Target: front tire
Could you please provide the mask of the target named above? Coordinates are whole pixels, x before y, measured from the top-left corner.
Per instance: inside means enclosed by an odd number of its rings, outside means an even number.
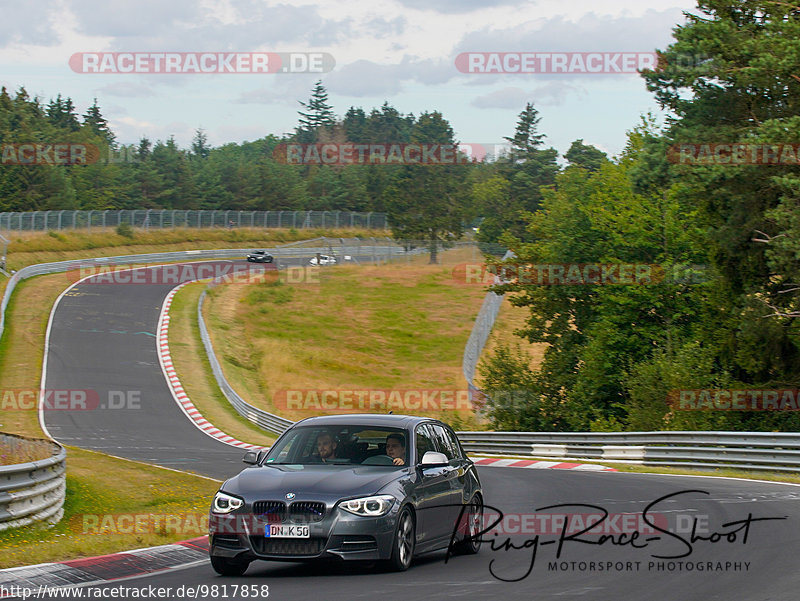
[[[481,544],[481,540],[478,534],[481,530],[483,523],[483,505],[481,497],[476,494],[472,499],[464,512],[462,516],[462,523],[458,525],[459,530],[465,532],[465,536],[454,548],[454,553],[462,555],[473,555],[479,552]]]
[[[387,567],[393,571],[406,571],[410,566],[412,561],[415,544],[415,525],[413,517],[408,507],[403,507],[398,518],[392,546],[392,553],[391,558],[387,562]]]
[[[210,559],[212,567],[218,574],[229,577],[242,576],[248,568],[250,562],[239,562],[231,560],[227,558],[215,556],[211,556]]]

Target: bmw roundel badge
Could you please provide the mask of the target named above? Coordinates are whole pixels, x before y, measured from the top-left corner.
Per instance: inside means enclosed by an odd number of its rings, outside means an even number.
[[[297,494],[290,492],[285,495],[285,496],[287,500],[291,500],[295,498]]]

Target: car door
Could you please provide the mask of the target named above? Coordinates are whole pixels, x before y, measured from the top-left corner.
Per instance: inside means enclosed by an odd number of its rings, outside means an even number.
[[[460,504],[460,498],[456,498],[455,489],[452,482],[457,470],[451,466],[421,468],[421,460],[427,450],[441,452],[435,440],[435,435],[430,424],[419,424],[415,431],[416,465],[420,480],[417,489],[417,516],[418,521],[417,542],[421,551],[426,547],[437,547],[446,545],[450,538],[458,511],[453,505]]]
[[[437,446],[437,450],[447,457],[450,469],[447,473],[447,478],[450,488],[450,502],[447,515],[443,517],[450,526],[451,534],[461,510],[461,505],[466,503],[470,500],[464,497],[471,491],[464,491],[468,487],[467,480],[466,461],[462,454],[461,449],[451,430],[442,424],[430,424],[429,426],[433,434],[434,442]]]

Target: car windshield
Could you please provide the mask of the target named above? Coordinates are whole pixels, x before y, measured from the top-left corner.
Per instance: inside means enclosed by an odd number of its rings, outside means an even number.
[[[406,432],[402,429],[359,425],[309,426],[292,428],[271,449],[264,463],[272,465],[341,465],[346,464],[399,466],[408,465],[408,449]]]

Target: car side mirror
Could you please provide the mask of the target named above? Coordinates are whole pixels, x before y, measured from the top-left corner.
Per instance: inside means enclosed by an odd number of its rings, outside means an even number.
[[[257,465],[261,463],[264,458],[267,454],[267,450],[263,450],[259,451],[247,451],[243,458],[243,463],[250,465]]]
[[[421,465],[423,468],[438,467],[444,467],[449,465],[449,462],[446,456],[442,453],[431,451],[427,451],[422,458]]]

